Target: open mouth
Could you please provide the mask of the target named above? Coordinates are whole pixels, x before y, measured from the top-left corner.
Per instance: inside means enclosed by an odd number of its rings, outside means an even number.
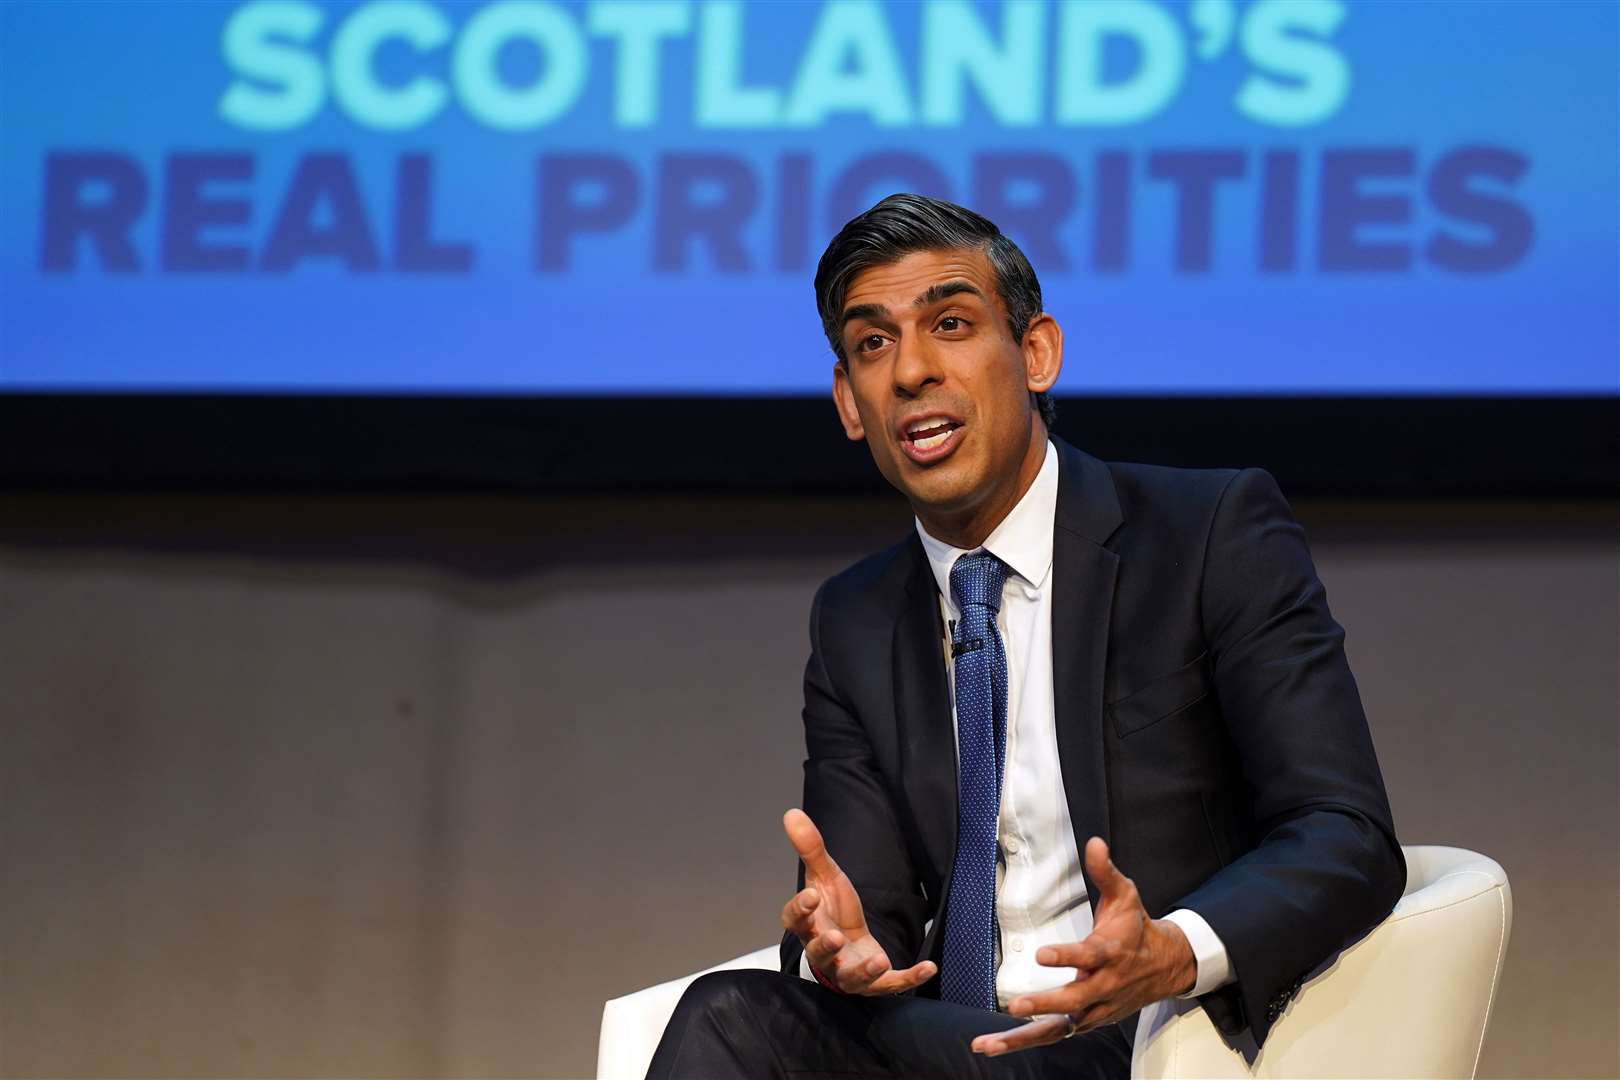
[[[907,430],[906,436],[916,448],[924,450],[940,445],[948,438],[950,432],[961,426],[953,421],[937,421],[932,419],[919,422]]]
[[[908,424],[903,433],[902,446],[909,457],[920,462],[930,461],[943,456],[951,450],[959,440],[958,434],[963,426],[960,422],[941,416],[920,418]]]

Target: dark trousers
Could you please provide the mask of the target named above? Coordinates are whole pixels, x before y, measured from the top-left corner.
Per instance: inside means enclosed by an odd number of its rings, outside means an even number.
[[[1084,1078],[1096,1080],[1128,1078],[1132,1046],[1119,1025],[1112,1025],[1047,1046],[991,1058],[971,1052],[969,1044],[976,1035],[1018,1026],[1023,1020],[1003,1014],[912,996],[870,998],[839,995],[810,981],[765,970],[738,970],[708,974],[694,981],[680,1000],[651,1063],[647,1080],[683,1080],[855,1078]]]

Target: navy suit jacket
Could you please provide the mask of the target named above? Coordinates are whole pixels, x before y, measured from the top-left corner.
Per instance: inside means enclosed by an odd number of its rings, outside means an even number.
[[[1218,1028],[1231,1038],[1247,1028],[1258,1046],[1307,973],[1385,918],[1403,892],[1405,867],[1360,699],[1302,531],[1272,477],[1263,470],[1199,470],[1104,462],[1056,440],[1061,465],[1054,537],[1053,668],[1057,746],[1077,847],[1099,834],[1154,918],[1182,906],[1203,916],[1225,945],[1237,981],[1200,999]],[[804,713],[807,754],[803,805],[862,898],[870,928],[897,968],[939,957],[957,825],[956,753],[936,585],[920,541],[914,534],[824,582],[812,604]],[[787,933],[780,956],[784,972],[797,972],[801,945]],[[937,996],[937,978],[918,992]]]

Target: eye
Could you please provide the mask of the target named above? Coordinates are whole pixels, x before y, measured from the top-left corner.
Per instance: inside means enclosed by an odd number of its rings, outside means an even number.
[[[869,334],[859,339],[856,344],[856,350],[860,352],[871,352],[882,347],[886,339],[880,335],[874,334]]]
[[[937,328],[946,332],[952,332],[964,328],[966,324],[965,320],[958,316],[952,315],[948,315],[941,319]]]

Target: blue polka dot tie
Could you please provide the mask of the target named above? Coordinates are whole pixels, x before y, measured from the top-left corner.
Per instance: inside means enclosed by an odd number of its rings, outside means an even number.
[[[958,557],[949,574],[951,593],[959,612],[952,640],[955,704],[959,750],[958,839],[946,909],[941,974],[941,996],[944,1000],[992,1010],[996,1008],[994,963],[996,842],[1007,716],[1007,661],[996,620],[1009,567],[983,550]]]

